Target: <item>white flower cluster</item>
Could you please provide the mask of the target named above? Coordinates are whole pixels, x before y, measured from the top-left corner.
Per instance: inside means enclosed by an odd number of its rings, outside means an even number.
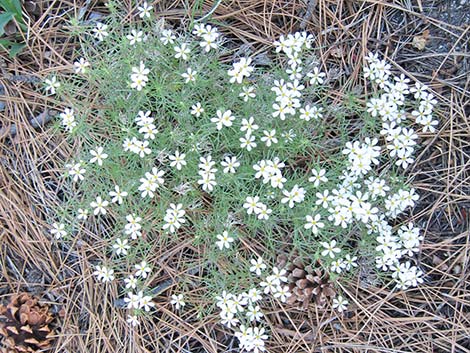
[[[77,121],[76,123],[73,109],[65,108],[64,112],[60,113],[60,116],[62,120],[62,124],[70,134],[77,125]]]
[[[394,235],[392,227],[382,218],[370,226],[370,232],[377,233],[377,241],[379,245],[375,249],[383,255],[376,257],[376,266],[384,271],[393,271],[392,275],[398,288],[406,289],[411,286],[416,286],[423,281],[423,272],[415,266],[411,266],[410,261],[399,262],[405,256],[412,256],[419,251],[419,246],[420,242],[423,238],[419,228],[414,227],[413,223],[401,226],[396,236]]]
[[[250,76],[254,69],[254,67],[249,65],[252,63],[250,58],[242,58],[237,62],[233,63],[233,68],[229,70],[228,69],[228,74],[231,78],[230,79],[230,83],[235,83],[236,81],[239,85],[240,84],[242,83],[244,78]]]
[[[385,213],[386,217],[395,218],[403,212],[409,207],[411,208],[415,206],[415,201],[419,200],[419,196],[412,187],[409,191],[400,189],[395,193],[387,196],[385,200],[385,206],[387,210]]]
[[[196,24],[192,33],[202,39],[199,43],[202,48],[203,48],[205,52],[209,52],[212,49],[218,49],[218,43],[221,37],[219,32],[217,28],[210,25]]]
[[[148,197],[153,198],[155,193],[156,189],[160,187],[164,184],[165,181],[162,176],[166,173],[162,170],[160,170],[156,167],[153,167],[151,172],[146,172],[144,177],[140,179],[141,184],[138,189],[141,193],[141,198]]]
[[[148,81],[149,80],[148,75],[151,71],[147,68],[146,68],[145,64],[141,61],[138,67],[132,67],[132,73],[130,76],[132,82],[131,83],[131,87],[137,89],[137,91],[141,91],[146,85]]]
[[[149,111],[144,112],[139,110],[138,115],[135,119],[136,124],[139,126],[139,133],[143,134],[144,140],[140,140],[135,137],[131,138],[133,139],[126,138],[123,143],[123,147],[124,151],[130,151],[138,155],[142,158],[150,154],[151,154],[152,150],[149,146],[149,139],[154,140],[156,135],[158,131],[154,122],[154,118],[150,116],[151,112]]]
[[[289,60],[288,64],[292,70],[293,69],[298,68],[302,62],[300,56],[303,49],[311,49],[311,45],[313,38],[313,36],[304,32],[297,32],[294,34],[288,34],[287,37],[283,35],[280,36],[279,40],[273,43],[276,49],[277,53],[283,52],[287,56]],[[300,69],[299,72],[303,70]]]
[[[311,92],[319,92],[318,86],[329,79],[317,66],[303,72],[303,50],[311,47],[311,37],[304,32],[281,37],[275,44],[276,50],[288,56],[288,67],[283,75],[266,88],[267,94],[272,97],[268,119],[260,117],[255,120],[253,111],[245,111],[239,107],[259,96],[266,98],[248,79],[254,72],[251,58],[242,58],[226,71],[225,83],[240,101],[230,107],[216,110],[205,96],[194,97],[194,101],[179,102],[177,107],[192,106],[187,116],[196,123],[194,132],[208,124],[211,128],[208,134],[218,134],[227,140],[227,150],[213,151],[198,147],[198,141],[191,150],[183,141],[166,154],[170,170],[163,159],[158,157],[158,168],[152,161],[152,147],[159,143],[157,127],[167,122],[164,118],[156,123],[151,111],[139,111],[134,121],[136,125],[128,129],[137,136],[128,135],[122,145],[124,152],[129,152],[145,168],[136,188],[141,198],[153,199],[158,189],[168,186],[167,175],[190,170],[189,161],[199,158],[198,172],[172,190],[199,184],[204,192],[212,192],[219,182],[224,186],[238,177],[256,185],[237,201],[227,206],[230,212],[242,206],[250,217],[274,223],[278,217],[286,217],[285,211],[292,215],[293,222],[300,222],[300,231],[308,234],[330,271],[340,274],[357,266],[357,257],[347,251],[350,247],[346,238],[330,235],[354,228],[368,233],[368,240],[372,241],[377,268],[389,272],[399,289],[416,286],[423,281],[423,273],[412,262],[422,239],[419,228],[412,223],[393,229],[390,223],[409,208],[413,207],[418,198],[415,190],[404,186],[399,189],[381,168],[390,158],[396,166],[405,169],[412,163],[418,136],[411,126],[411,117],[427,131],[433,132],[437,123],[431,116],[436,101],[423,85],[410,86],[406,76],[392,77],[390,65],[373,53],[368,56],[364,76],[369,79],[377,95],[368,99],[364,113],[381,120],[381,140],[372,136],[366,136],[348,141],[337,159],[343,174],[334,171],[326,165],[330,161],[310,162],[308,176],[296,170],[291,174],[285,168],[290,159],[283,152],[290,153],[279,136],[287,143],[324,117],[326,106],[319,100],[311,102]],[[263,319],[259,301],[267,294],[283,303],[290,297],[285,270],[274,267],[257,285],[240,294],[223,293],[217,300],[222,324],[234,329],[242,350],[264,352],[268,336],[260,323]],[[184,63],[195,59],[191,52],[208,52],[218,47],[220,35],[215,27],[201,24],[195,26],[193,34],[201,40],[198,46],[189,41],[181,43],[172,30],[163,30],[159,39],[166,48],[168,61],[179,65],[174,75],[179,87],[190,87],[198,74]],[[152,270],[145,260],[134,266],[136,271],[125,279],[127,294],[126,302],[128,309],[149,311],[154,305],[150,296],[145,296],[145,280]],[[113,241],[113,255],[127,255],[135,246],[133,240],[144,238],[143,228],[148,220],[125,209],[124,230]],[[89,208],[79,208],[77,218],[84,221],[91,212],[96,216],[105,216],[110,208],[119,207],[132,190],[133,182],[123,186],[129,193],[113,183],[115,189],[109,192],[111,202],[95,194]],[[89,166],[83,161],[67,165],[68,174],[75,183],[84,180],[88,168],[106,169],[108,163],[115,163],[104,146],[96,146],[90,153]],[[186,223],[191,221],[182,204],[175,201],[166,208],[161,230],[174,234]],[[141,60],[139,66],[130,68],[131,88],[141,92],[149,82],[150,69]],[[229,228],[216,235],[215,247],[222,250],[235,246],[235,236]],[[113,268],[99,265],[94,273],[98,280],[108,282],[115,279]],[[70,133],[76,125],[73,109],[66,109],[61,115],[62,123]],[[262,258],[252,259],[250,271],[260,277],[266,268]],[[131,46],[143,42],[146,37],[142,31],[133,30],[127,37]],[[54,223],[50,233],[58,239],[67,235],[64,224]],[[173,294],[171,303],[177,310],[186,306],[182,294]],[[346,310],[347,300],[338,295],[332,306],[340,312]],[[99,24],[93,33],[100,41],[107,37],[106,25]],[[140,17],[150,17],[151,6],[146,3],[139,8]],[[86,60],[76,62],[77,73],[84,74],[89,65]],[[239,167],[248,160],[255,172]],[[133,326],[138,323],[136,315],[130,315],[128,320]],[[221,164],[224,176],[217,175],[217,163]],[[417,107],[410,115],[406,112],[413,104]],[[258,130],[261,143],[257,146],[255,134]],[[51,80],[49,91],[59,86]],[[204,108],[216,115],[207,118]],[[237,135],[230,135],[239,128],[244,135]],[[253,159],[244,158],[255,149]],[[409,102],[408,96],[412,94],[416,102]],[[257,195],[253,189],[265,190]],[[281,131],[286,124],[288,131]],[[295,125],[288,126],[296,118]],[[219,159],[213,160],[214,152]]]
[[[306,121],[321,119],[323,116],[323,108],[308,104],[302,107],[300,101],[305,85],[299,81],[303,79],[302,69],[302,61],[301,56],[302,50],[311,48],[312,36],[304,32],[300,33],[298,32],[293,35],[289,34],[287,37],[281,36],[279,41],[273,42],[276,48],[276,52],[283,52],[289,59],[288,63],[289,67],[285,70],[289,75],[289,79],[293,82],[285,82],[283,79],[274,81],[274,87],[270,88],[276,95],[275,101],[272,105],[273,111],[272,116],[283,120],[287,119],[287,115],[295,116],[298,108],[300,112],[300,119]],[[315,85],[322,84],[326,75],[317,67],[313,67],[312,72],[308,72],[305,76],[309,78],[310,85]]]
[[[248,213],[249,215],[253,213],[257,215],[258,219],[263,220],[267,220],[272,212],[272,211],[267,205],[262,202],[258,201],[261,199],[257,196],[253,197],[248,196],[250,197],[246,197],[245,203],[243,205],[243,209],[244,207],[247,211],[247,215]]]
[[[114,270],[106,267],[104,266],[97,265],[95,268],[96,269],[93,273],[97,278],[99,280],[103,282],[109,282],[115,279],[114,274]]]
[[[266,349],[265,342],[269,337],[266,333],[265,328],[261,326],[264,314],[263,314],[259,303],[263,300],[263,296],[272,295],[283,303],[291,296],[288,286],[286,285],[287,279],[285,270],[273,267],[271,274],[266,276],[264,280],[259,283],[259,287],[255,286],[251,287],[248,291],[240,294],[232,294],[224,290],[221,295],[216,297],[216,305],[221,310],[220,314],[221,323],[229,328],[235,330],[235,335],[239,341],[240,348],[250,352],[264,352]],[[267,266],[264,264],[263,260],[260,256],[258,259],[251,259],[251,264],[250,271],[260,276]]]
[[[364,76],[384,90],[380,96],[371,98],[367,103],[367,111],[374,117],[379,116],[382,120],[382,130],[380,133],[385,136],[390,157],[396,158],[395,164],[405,169],[414,162],[413,154],[416,143],[418,137],[413,128],[400,125],[407,121],[407,114],[405,106],[407,102],[407,95],[414,92],[414,98],[419,102],[419,106],[418,110],[414,110],[411,114],[415,118],[417,123],[423,125],[423,131],[435,132],[434,126],[439,123],[432,118],[432,112],[434,107],[437,102],[434,98],[432,94],[427,92],[427,87],[418,83],[413,87],[409,87],[410,80],[402,74],[398,77],[391,77],[390,65],[384,60],[380,60],[377,54],[370,53],[366,58],[368,65],[364,69]]]
[[[132,239],[137,239],[137,238],[142,236],[141,229],[142,227],[140,223],[142,220],[142,218],[133,214],[131,214],[126,216],[127,223],[125,226],[124,232],[126,235],[130,235]]]
[[[217,172],[217,168],[213,168],[216,163],[211,159],[213,158],[209,155],[206,157],[200,157],[200,162],[198,165],[199,169],[198,173],[201,178],[198,182],[199,185],[201,185],[203,190],[209,192],[213,191],[214,187],[217,183],[215,180],[215,173]]]
[[[349,161],[348,168],[352,174],[357,175],[363,174],[364,175],[371,171],[373,165],[379,165],[380,148],[377,144],[379,140],[375,138],[371,140],[368,136],[362,144],[357,141],[353,142],[355,143],[347,142],[344,149],[343,149],[342,153],[348,156]]]
[[[176,204],[171,203],[169,208],[166,210],[166,214],[164,218],[165,223],[163,226],[163,231],[168,229],[170,233],[174,233],[178,229],[180,228],[182,224],[186,221],[184,217],[186,213],[181,204],[174,205]]]
[[[285,166],[285,163],[281,161],[277,156],[272,160],[262,160],[253,165],[253,169],[256,171],[255,176],[256,179],[263,178],[263,184],[270,184],[274,188],[283,189],[284,184],[287,180],[282,174],[282,170]]]

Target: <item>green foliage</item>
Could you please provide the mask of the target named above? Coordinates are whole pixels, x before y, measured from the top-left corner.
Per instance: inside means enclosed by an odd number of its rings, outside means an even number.
[[[420,244],[419,230],[411,224],[404,228],[397,217],[417,201],[417,194],[407,185],[405,170],[410,163],[417,136],[403,111],[416,107],[416,102],[405,99],[405,77],[392,79],[388,64],[369,54],[368,76],[381,75],[382,82],[388,79],[386,95],[372,79],[370,94],[346,92],[341,96],[331,93],[331,82],[321,70],[307,33],[292,35],[284,42],[298,52],[296,57],[286,49],[289,65],[285,56],[273,54],[272,65],[258,65],[236,49],[228,50],[221,37],[216,37],[218,46],[206,51],[207,40],[191,34],[196,25],[173,32],[148,19],[127,25],[114,7],[115,16],[85,32],[75,67],[78,74],[62,75],[58,92],[69,108],[61,114],[61,123],[69,132],[68,141],[79,147],[64,169],[63,181],[69,191],[59,220],[67,224],[69,234],[95,234],[101,244],[106,266],[125,276],[131,273],[139,261],[152,259],[156,243],[159,249],[177,248],[182,244],[191,244],[192,256],[179,258],[181,269],[187,270],[202,263],[210,265],[203,279],[211,297],[226,290],[239,294],[257,285],[259,281],[250,270],[250,259],[261,257],[273,268],[280,253],[298,253],[315,264],[318,260],[339,282],[346,271],[354,271],[358,257],[367,257],[369,262],[385,260],[383,269],[396,271],[395,282],[402,287],[416,286],[422,273],[408,261],[405,269],[398,260],[409,260]],[[110,198],[116,186],[129,193],[121,203],[110,203],[103,215],[95,204]],[[142,235],[130,236],[125,230],[129,216],[141,218]],[[129,240],[128,254],[116,254],[115,247],[117,240]],[[239,163],[234,173],[223,165],[227,158],[236,157]],[[167,214],[179,204],[184,213],[177,222]],[[90,216],[86,221],[77,219],[78,209],[89,210]],[[178,168],[174,162],[178,152],[185,155],[185,164]],[[99,165],[94,158],[101,147],[107,156]],[[248,132],[246,123],[250,118],[259,127]],[[246,140],[254,137],[257,145],[247,149]],[[197,102],[205,109],[200,116],[194,113]],[[180,55],[185,44],[189,48],[188,59]],[[380,101],[380,109],[372,108],[374,100]],[[296,75],[299,63],[304,67],[303,73]],[[187,79],[190,68],[196,80]],[[284,115],[280,113],[291,106],[296,107]],[[141,281],[139,290],[151,284]],[[85,169],[82,181],[76,174]],[[267,165],[270,171],[256,173]],[[132,290],[122,288],[123,293],[132,294]],[[401,127],[392,130],[396,120]],[[225,231],[232,243],[222,236]],[[226,112],[231,118],[221,119]],[[146,182],[154,190],[145,189]],[[215,29],[204,26],[206,32]]]
[[[0,37],[3,37],[5,34],[5,27],[10,21],[15,20],[15,22],[19,27],[22,31],[26,31],[27,29],[23,16],[21,4],[20,0],[0,0],[0,7],[5,11],[0,16]],[[0,47],[9,52],[10,57],[14,57],[24,48],[25,44],[16,42],[5,38],[0,38]]]

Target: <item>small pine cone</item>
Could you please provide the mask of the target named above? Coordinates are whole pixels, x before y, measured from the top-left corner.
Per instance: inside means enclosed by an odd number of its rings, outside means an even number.
[[[321,264],[318,260],[314,265],[306,265],[306,260],[295,254],[289,258],[284,255],[279,255],[277,263],[278,267],[286,268],[289,288],[292,295],[287,299],[288,304],[302,303],[301,308],[306,309],[310,302],[314,301],[319,306],[323,306],[328,298],[335,297],[335,290],[333,284],[330,280],[328,272],[322,268]]]
[[[38,304],[38,300],[25,293],[12,296],[8,306],[0,305],[0,334],[4,335],[2,352],[15,353],[44,351],[51,346],[53,332],[49,326],[53,319],[48,307],[43,305]]]

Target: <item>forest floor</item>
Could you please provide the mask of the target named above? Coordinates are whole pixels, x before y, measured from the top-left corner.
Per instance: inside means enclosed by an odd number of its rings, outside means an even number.
[[[429,86],[439,101],[438,117],[441,122],[437,132],[422,136],[422,147],[412,167],[411,182],[421,196],[417,206],[407,217],[423,228],[424,239],[417,259],[426,276],[423,285],[403,291],[395,291],[376,285],[363,276],[344,284],[357,299],[352,312],[341,317],[313,305],[306,311],[293,309],[286,313],[274,307],[270,314],[274,323],[268,346],[268,352],[470,352],[470,34],[470,1],[460,0],[252,0],[200,1],[163,0],[153,1],[155,18],[164,18],[168,26],[177,28],[187,21],[188,14],[212,12],[211,20],[231,42],[240,45],[253,55],[264,54],[280,35],[305,30],[314,35],[322,64],[335,70],[337,76],[348,76],[347,87],[338,87],[338,91],[361,84],[360,69],[362,58],[369,51],[376,51],[389,60],[395,70]],[[85,278],[80,273],[90,273],[90,265],[81,255],[89,252],[88,243],[66,257],[52,248],[48,233],[47,214],[61,202],[58,171],[74,152],[54,133],[46,122],[60,103],[39,93],[40,83],[50,72],[72,67],[78,43],[68,35],[71,16],[86,21],[106,16],[107,9],[102,2],[93,0],[43,0],[28,8],[27,31],[12,30],[8,38],[27,44],[14,58],[3,52],[0,61],[0,301],[6,303],[12,293],[29,292],[51,306],[57,336],[54,342],[55,352],[237,352],[233,340],[217,322],[217,317],[200,323],[182,321],[163,306],[155,319],[142,326],[138,332],[130,330],[124,319],[116,316],[114,307],[101,305],[105,287],[95,287],[89,275]],[[163,261],[170,271],[181,254],[176,251]],[[168,302],[168,296],[162,292],[156,302]],[[123,0],[130,9],[136,6],[135,1]]]

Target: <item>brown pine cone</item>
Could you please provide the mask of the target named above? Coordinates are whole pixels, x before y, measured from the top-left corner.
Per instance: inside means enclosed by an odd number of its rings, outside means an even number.
[[[319,306],[323,306],[328,298],[334,297],[336,293],[333,284],[330,280],[328,272],[322,268],[320,261],[318,261],[313,265],[306,265],[305,259],[300,256],[294,254],[289,258],[285,255],[278,256],[277,261],[278,268],[286,268],[289,288],[292,295],[286,300],[290,304],[301,303],[301,308],[306,309],[310,302],[314,301]]]
[[[4,347],[0,351],[6,353],[35,352],[43,351],[51,346],[53,332],[49,326],[53,319],[48,307],[43,305],[38,304],[38,300],[25,293],[20,293],[11,297],[10,302],[7,306],[0,305],[0,334],[4,336],[2,342]]]

